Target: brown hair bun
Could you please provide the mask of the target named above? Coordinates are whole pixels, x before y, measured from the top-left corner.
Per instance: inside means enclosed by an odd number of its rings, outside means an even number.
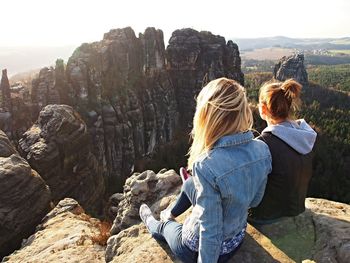
[[[297,109],[300,103],[300,97],[302,85],[293,79],[289,79],[283,82],[270,82],[266,83],[260,88],[259,97],[259,103],[265,103],[271,115],[274,119],[284,119],[289,118],[293,110]]]
[[[302,85],[300,84],[296,81],[292,79],[288,79],[282,83],[281,88],[284,92],[286,97],[291,99],[292,100],[299,98],[301,91]]]

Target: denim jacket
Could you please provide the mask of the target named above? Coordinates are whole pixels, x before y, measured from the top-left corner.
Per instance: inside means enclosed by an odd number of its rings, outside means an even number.
[[[183,240],[199,237],[199,249],[198,262],[209,263],[217,262],[223,241],[231,239],[241,231],[245,226],[247,222],[247,214],[248,208],[257,206],[261,200],[263,196],[267,180],[267,176],[271,171],[271,157],[268,146],[264,142],[254,139],[251,131],[240,133],[224,136],[215,143],[213,149],[201,157],[194,163],[193,170],[194,181],[197,192],[196,204],[193,209],[191,214],[185,221],[183,227]]]

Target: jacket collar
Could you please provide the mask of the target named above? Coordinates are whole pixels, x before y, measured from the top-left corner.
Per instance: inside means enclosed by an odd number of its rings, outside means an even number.
[[[214,148],[230,146],[241,144],[251,141],[254,137],[253,133],[251,131],[247,131],[247,132],[236,133],[234,134],[226,135],[217,140],[213,147]]]

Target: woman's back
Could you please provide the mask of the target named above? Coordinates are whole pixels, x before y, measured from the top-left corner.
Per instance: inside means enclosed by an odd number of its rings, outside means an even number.
[[[203,202],[199,201],[190,217],[184,224],[184,229],[192,229],[192,231],[199,233],[199,224],[198,215],[202,215],[201,222],[217,222],[211,226],[222,230],[222,241],[231,238],[241,231],[246,226],[247,212],[249,207],[258,205],[262,198],[267,180],[267,175],[271,170],[271,156],[268,148],[266,144],[259,140],[253,139],[253,135],[251,131],[242,133],[224,136],[214,145],[212,150],[195,164],[194,175],[195,182],[198,186],[198,196],[202,198]],[[210,213],[203,213],[202,207],[210,208]],[[212,192],[207,190],[212,188]]]
[[[312,151],[307,154],[302,154],[298,152],[281,139],[269,132],[265,132],[258,138],[265,142],[269,147],[272,157],[272,171],[269,175],[264,197],[258,207],[251,209],[250,217],[263,220],[274,219],[287,216],[295,216],[301,213],[306,209],[304,204],[309,182],[312,175]]]

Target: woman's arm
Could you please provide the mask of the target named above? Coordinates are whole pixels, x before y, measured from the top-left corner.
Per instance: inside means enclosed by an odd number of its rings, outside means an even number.
[[[198,179],[198,182],[197,202],[196,206],[201,210],[200,217],[199,250],[198,262],[205,263],[216,263],[219,257],[223,235],[223,216],[221,196],[215,185],[214,178],[209,169],[200,163],[194,165],[194,171],[195,179]]]
[[[262,200],[262,199],[264,195],[265,190],[267,181],[267,178],[265,178],[262,183],[261,183],[255,196],[250,205],[250,207],[257,207]]]

